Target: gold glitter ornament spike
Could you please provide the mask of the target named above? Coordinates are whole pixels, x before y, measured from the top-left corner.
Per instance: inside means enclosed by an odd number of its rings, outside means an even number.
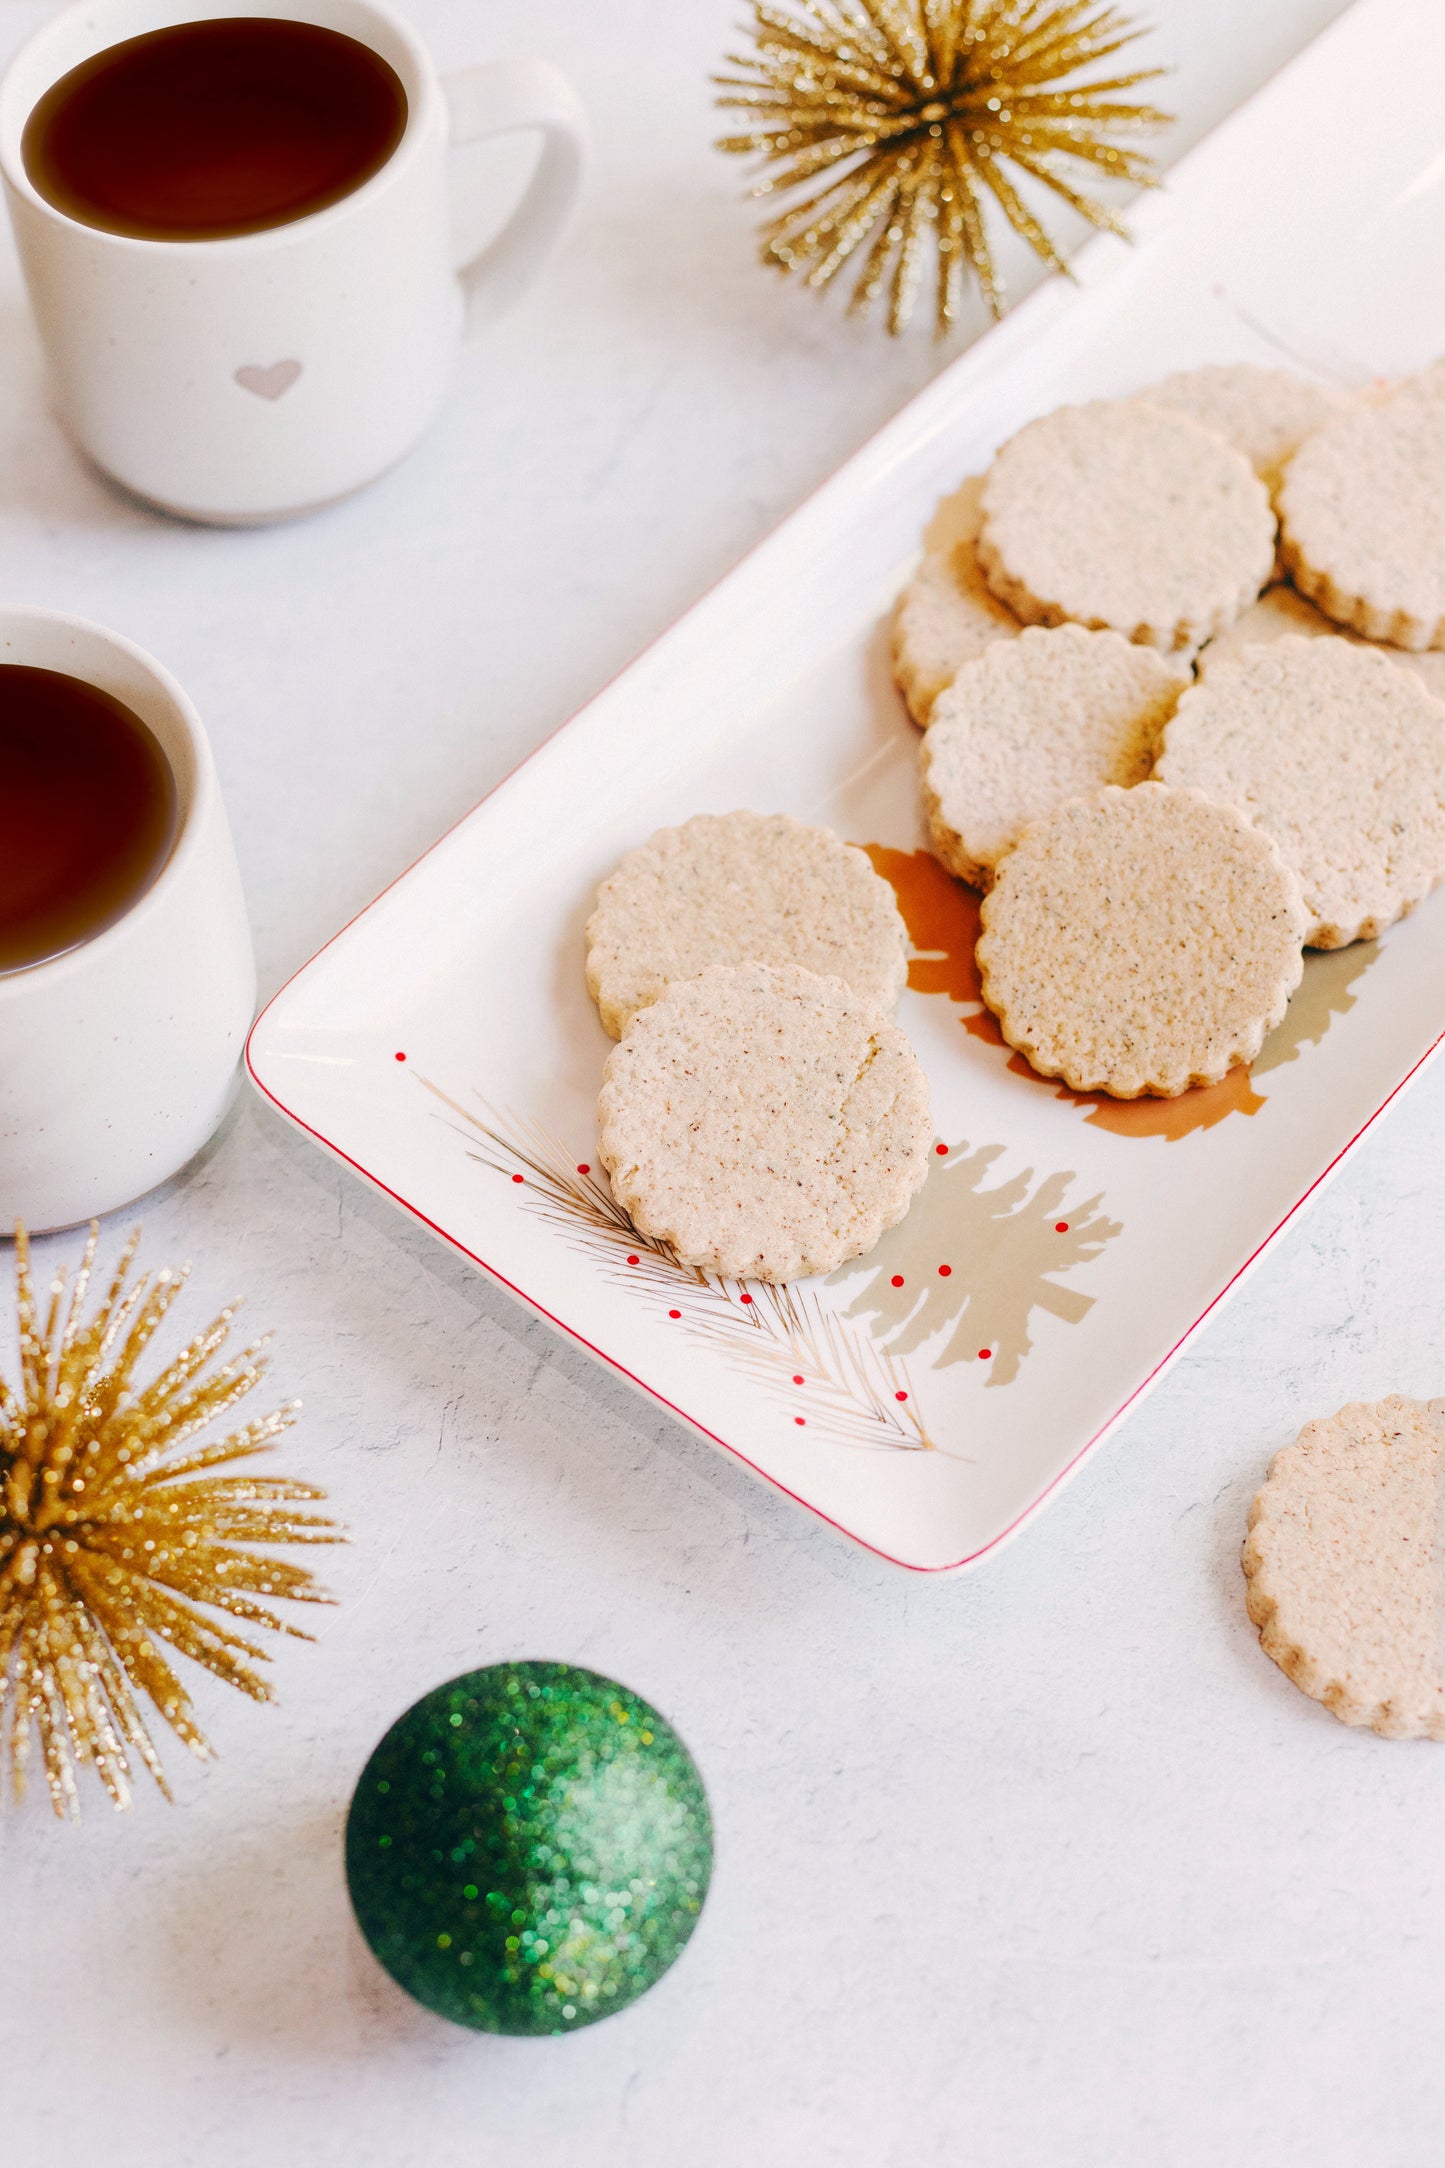
[[[137,1364],[185,1282],[186,1270],[131,1277],[140,1233],[131,1235],[104,1297],[89,1317],[84,1314],[99,1241],[93,1223],[69,1299],[59,1272],[43,1306],[37,1301],[25,1229],[16,1227],[16,1287],[20,1359],[18,1388],[0,1376],[0,1756],[9,1759],[13,1792],[21,1796],[35,1738],[55,1813],[79,1818],[78,1768],[93,1765],[117,1807],[130,1805],[133,1755],[170,1797],[140,1697],[148,1700],[178,1738],[203,1760],[211,1751],[162,1643],[261,1701],[272,1691],[253,1667],[268,1652],[209,1613],[308,1639],[258,1598],[329,1603],[306,1568],[258,1555],[253,1546],[340,1542],[335,1523],[302,1509],[323,1499],[314,1487],[280,1478],[215,1472],[264,1452],[295,1417],[295,1404],[251,1421],[222,1440],[182,1453],[181,1447],[253,1390],[264,1374],[263,1343],[222,1360],[235,1310],[226,1309],[147,1385],[137,1382]]]
[[[1120,9],[1092,0],[789,0],[785,8],[753,0],[753,53],[728,57],[735,74],[717,77],[721,106],[748,115],[747,131],[721,139],[720,150],[759,157],[771,170],[753,192],[758,196],[801,190],[823,176],[823,185],[776,216],[764,229],[763,259],[822,288],[861,247],[866,249],[850,306],[862,310],[885,294],[889,332],[900,333],[912,314],[931,233],[936,261],[935,331],[945,336],[958,319],[966,265],[995,317],[1005,298],[983,218],[986,196],[1050,268],[1068,268],[1005,166],[1049,191],[1097,227],[1124,234],[1118,215],[1077,184],[1091,170],[1146,187],[1158,181],[1150,160],[1120,140],[1167,126],[1171,115],[1120,95],[1166,71],[1154,68],[1077,80],[1144,34]]]

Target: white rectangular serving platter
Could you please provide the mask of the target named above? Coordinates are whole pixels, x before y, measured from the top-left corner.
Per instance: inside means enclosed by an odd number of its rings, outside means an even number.
[[[922,862],[915,737],[888,679],[886,618],[938,502],[1027,419],[1057,404],[1129,392],[1169,371],[1213,360],[1282,362],[1346,385],[1417,366],[1445,348],[1445,7],[1442,0],[1364,0],[1175,170],[1165,193],[1140,207],[1135,248],[1101,237],[1080,254],[1077,287],[1053,280],[943,374],[724,581],[329,944],[271,1003],[252,1032],[247,1063],[260,1092],[308,1134],[598,1356],[812,1511],[893,1562],[923,1572],[971,1566],[1018,1528],[1103,1439],[1435,1050],[1445,1032],[1445,896],[1365,948],[1309,958],[1303,988],[1257,1067],[1210,1094],[1119,1109],[1078,1099],[1027,1073],[989,1033],[969,984],[968,906]],[[595,1100],[608,1047],[582,982],[582,929],[597,883],[623,851],[664,823],[739,806],[786,810],[887,850],[909,875],[918,960],[899,1014],[930,1076],[940,1151],[910,1218],[858,1267],[785,1294],[698,1282],[618,1225],[595,1167]]]

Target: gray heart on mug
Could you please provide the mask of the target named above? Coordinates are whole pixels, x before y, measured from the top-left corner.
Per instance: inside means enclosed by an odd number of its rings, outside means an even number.
[[[302,363],[294,359],[285,359],[264,367],[252,364],[242,366],[234,372],[237,385],[258,396],[274,402],[285,394],[302,374]]]

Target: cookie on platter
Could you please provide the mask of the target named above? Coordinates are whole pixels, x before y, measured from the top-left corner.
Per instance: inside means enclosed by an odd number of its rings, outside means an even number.
[[[1404,376],[1388,387],[1384,395],[1386,399],[1397,397],[1435,399],[1445,398],[1445,357],[1440,357],[1427,364],[1421,369]],[[1380,403],[1378,396],[1374,403]]]
[[[1445,1739],[1445,1646],[1439,1562],[1441,1484],[1445,1477],[1445,1399],[1425,1403],[1394,1395],[1374,1405],[1356,1404],[1306,1425],[1295,1442],[1277,1455],[1252,1505],[1242,1561],[1248,1584],[1248,1609],[1264,1649],[1291,1680],[1346,1725],[1367,1726],[1383,1736]]]
[[[864,853],[827,830],[785,815],[743,812],[697,816],[677,828],[664,828],[626,856],[602,884],[586,929],[588,986],[608,1033],[619,1038],[633,1014],[659,998],[670,984],[717,964],[791,964],[842,980],[862,997],[893,1007],[907,978],[907,935],[892,888],[875,871]]]
[[[1305,441],[1291,462],[1279,493],[1282,557],[1296,586],[1331,618],[1371,639],[1414,651],[1445,646],[1445,398],[1397,394],[1381,405],[1355,405]]]
[[[990,591],[978,563],[976,548],[983,477],[972,477],[947,504],[948,542],[929,543],[919,567],[899,598],[893,619],[891,649],[895,680],[915,723],[926,729],[935,700],[962,665],[975,659],[997,640],[1015,638],[1021,628],[1018,618]]]
[[[1274,641],[1292,633],[1311,638],[1342,637],[1354,644],[1369,645],[1361,636],[1337,624],[1291,586],[1281,583],[1267,589],[1234,623],[1199,651],[1195,667],[1202,678],[1220,662],[1240,659],[1245,647]],[[1445,650],[1412,651],[1398,648],[1381,648],[1391,661],[1410,670],[1438,698],[1445,699]]]
[[[978,557],[990,587],[1022,620],[1052,624],[1072,621],[1164,650],[1193,648],[1231,622],[1260,593],[1274,566],[1275,524],[1268,493],[1241,453],[1186,416],[1132,400],[1064,407],[1027,425],[999,451],[984,481]]]
[[[1295,374],[1246,364],[1213,364],[1174,374],[1137,394],[1142,402],[1185,414],[1227,441],[1244,455],[1268,489],[1276,489],[1287,463],[1305,437],[1328,422],[1342,405],[1341,395]]]
[[[923,795],[935,853],[950,870],[975,887],[988,889],[999,861],[1028,822],[1050,811],[1063,800],[1113,783],[1125,788],[1145,780],[1152,770],[1163,728],[1179,698],[1183,681],[1176,667],[1155,651],[1132,644],[1116,633],[1070,625],[1052,629],[1033,627],[963,667],[936,702],[930,728],[919,749]]]
[[[1184,695],[1166,728],[1156,776],[1166,784],[1198,790],[1237,809],[1272,836],[1299,877],[1309,915],[1306,945],[1331,949],[1374,937],[1416,905],[1445,874],[1445,708],[1418,679],[1376,648],[1339,639],[1289,636],[1244,649],[1237,660],[1217,662]]]
[[[1173,1096],[1195,1085],[1214,1083],[1254,1059],[1302,977],[1301,943],[1307,922],[1298,884],[1272,839],[1231,809],[1191,792],[1151,782],[1070,800],[1024,830],[980,909],[983,931],[977,950],[983,996],[1005,1038],[1041,1073],[1081,1091],[1103,1091],[1120,1098]]]
[[[717,966],[670,986],[660,1000],[637,1013],[608,1060],[599,1106],[600,1155],[617,1197],[641,1233],[666,1241],[682,1261],[728,1278],[786,1281],[830,1269],[867,1252],[903,1216],[926,1175],[932,1134],[927,1080],[909,1041],[880,1005],[864,1000],[841,982],[798,967]]]

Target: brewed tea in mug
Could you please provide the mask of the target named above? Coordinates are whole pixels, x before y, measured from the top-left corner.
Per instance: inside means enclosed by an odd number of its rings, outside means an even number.
[[[251,234],[307,217],[343,199],[380,171],[401,142],[409,113],[405,89],[395,70],[368,44],[323,26],[273,16],[210,19],[160,27],[108,46],[61,76],[37,101],[24,127],[21,146],[26,175],[43,198],[72,219],[104,231],[155,241],[200,241]]]
[[[179,793],[166,754],[139,716],[111,693],[55,669],[0,664],[0,975],[23,970],[64,954],[113,925],[146,893],[165,864],[176,835]]]

